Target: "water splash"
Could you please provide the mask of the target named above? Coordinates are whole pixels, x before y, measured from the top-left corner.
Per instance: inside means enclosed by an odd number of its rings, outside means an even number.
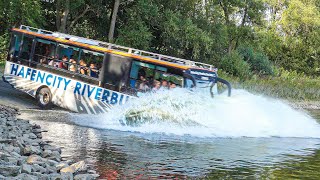
[[[188,135],[202,137],[306,137],[320,138],[320,125],[312,118],[304,112],[295,110],[288,105],[281,101],[261,96],[254,95],[244,90],[234,90],[231,99],[224,94],[217,96],[213,99],[207,93],[193,92],[183,89],[176,89],[171,91],[162,91],[155,94],[148,94],[138,99],[133,100],[126,105],[116,107],[111,111],[105,114],[95,116],[89,115],[74,115],[74,121],[78,124],[95,128],[108,129],[146,133],[155,133],[181,135]]]

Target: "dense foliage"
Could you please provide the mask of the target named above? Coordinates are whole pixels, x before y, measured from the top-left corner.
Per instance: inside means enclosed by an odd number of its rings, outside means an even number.
[[[232,75],[237,76],[242,80],[249,79],[255,74],[260,77],[277,76],[275,72],[282,68],[289,71],[295,71],[313,77],[320,76],[320,0],[181,0],[177,1],[167,0],[78,0],[7,0],[0,0],[0,49],[2,58],[8,42],[8,29],[23,24],[60,32],[64,32],[86,37],[107,41],[113,12],[115,2],[121,2],[116,13],[116,19],[113,41],[118,44],[198,61],[213,64]]]

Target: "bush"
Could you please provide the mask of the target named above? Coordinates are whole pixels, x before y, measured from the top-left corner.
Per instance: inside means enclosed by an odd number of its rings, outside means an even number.
[[[244,61],[242,56],[237,52],[232,52],[232,53],[227,55],[223,57],[220,64],[220,68],[229,73],[240,78],[242,80],[248,79],[251,75],[250,65],[246,62]]]
[[[259,74],[266,75],[273,75],[274,73],[272,64],[269,59],[266,55],[260,52],[254,52],[253,48],[249,47],[239,47],[238,52],[243,56],[244,60],[250,64],[251,68],[251,70]]]

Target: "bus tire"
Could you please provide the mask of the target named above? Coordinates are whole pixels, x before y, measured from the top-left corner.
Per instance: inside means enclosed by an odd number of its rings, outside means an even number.
[[[37,92],[36,96],[37,102],[39,107],[43,109],[48,109],[52,108],[52,95],[50,89],[47,87],[40,87]]]

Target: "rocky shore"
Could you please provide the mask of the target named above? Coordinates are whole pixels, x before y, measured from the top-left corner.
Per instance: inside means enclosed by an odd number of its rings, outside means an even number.
[[[87,180],[96,179],[100,176],[93,170],[90,170],[88,166],[84,161],[74,162],[69,160],[65,161],[62,161],[60,148],[52,146],[49,142],[42,140],[42,131],[40,126],[30,124],[28,120],[17,119],[18,110],[6,106],[0,105],[0,179],[4,179],[45,180]]]

